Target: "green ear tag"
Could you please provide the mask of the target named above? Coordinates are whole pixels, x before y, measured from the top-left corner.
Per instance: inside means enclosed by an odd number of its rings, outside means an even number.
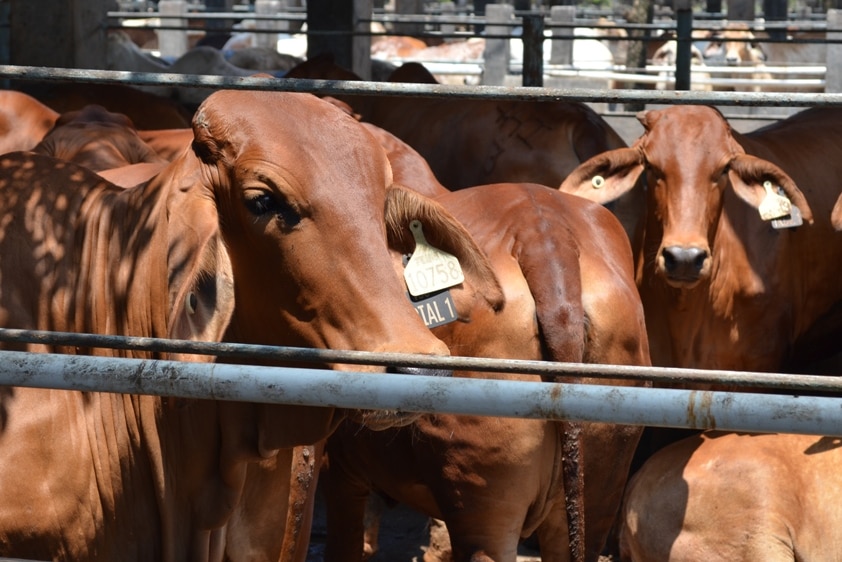
[[[410,224],[410,229],[415,239],[416,247],[404,270],[404,277],[410,294],[415,297],[439,291],[459,284],[464,281],[464,275],[458,260],[455,256],[431,246],[425,239],[420,221],[414,219]]]

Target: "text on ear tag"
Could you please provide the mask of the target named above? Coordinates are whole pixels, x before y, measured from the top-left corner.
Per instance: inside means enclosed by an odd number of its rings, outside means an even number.
[[[782,195],[777,194],[773,188],[772,183],[767,180],[763,184],[766,193],[758,208],[759,213],[762,220],[767,221],[784,217],[790,214],[792,205],[788,198]]]
[[[424,322],[427,328],[431,328],[449,323],[457,320],[457,314],[455,305],[449,290],[445,290],[428,296],[414,298],[410,297],[412,304],[416,311]]]
[[[410,229],[414,237],[416,246],[404,270],[404,277],[409,291],[412,296],[424,295],[452,287],[464,282],[464,275],[458,260],[455,256],[434,247],[429,244],[424,236],[421,223],[417,219],[410,222]]]
[[[796,206],[792,204],[790,213],[788,216],[778,219],[771,220],[771,226],[776,229],[794,228],[802,225],[803,221],[800,209]]]

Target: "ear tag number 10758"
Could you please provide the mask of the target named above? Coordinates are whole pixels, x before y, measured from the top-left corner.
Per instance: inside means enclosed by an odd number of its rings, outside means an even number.
[[[415,297],[428,294],[455,286],[464,281],[464,276],[458,260],[455,256],[434,247],[429,244],[424,236],[421,223],[417,219],[410,222],[410,229],[414,237],[416,246],[404,270],[404,277],[410,294]]]

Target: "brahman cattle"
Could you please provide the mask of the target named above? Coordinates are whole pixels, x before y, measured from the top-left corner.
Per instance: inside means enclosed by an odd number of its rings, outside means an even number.
[[[466,100],[440,97],[428,98],[367,95],[337,97],[349,104],[363,120],[385,129],[410,145],[424,157],[441,183],[452,190],[478,185],[502,182],[527,182],[556,186],[580,163],[601,152],[627,146],[620,136],[593,110],[585,104],[565,101],[537,102],[510,100]],[[353,74],[324,59],[314,58],[288,71],[287,77],[349,80],[356,79]],[[425,77],[411,79],[416,82],[435,83],[435,79],[417,63],[413,65],[415,77],[420,73]],[[409,73],[399,68],[395,73],[396,78]]]
[[[0,240],[0,324],[4,327],[343,349],[447,354],[449,349],[426,328],[394,272],[404,248],[401,233],[420,212],[425,216],[424,233],[459,261],[466,277],[480,280],[450,288],[458,299],[481,299],[484,288],[496,286],[476,245],[439,205],[392,183],[390,164],[376,140],[348,115],[311,94],[219,91],[208,98],[193,119],[194,144],[146,184],[126,189],[116,187],[84,168],[40,154],[12,152],[0,158],[0,202],[4,218]],[[224,546],[224,528],[239,500],[248,463],[271,459],[278,450],[322,441],[347,414],[369,427],[385,427],[417,418],[394,412],[347,412],[333,409],[27,388],[5,388],[0,395],[3,425],[0,434],[0,555],[31,559],[183,561],[220,559]],[[10,344],[13,349],[200,360],[195,356]]]
[[[63,113],[81,109],[90,104],[100,105],[110,111],[123,114],[130,118],[138,130],[189,128],[193,112],[175,100],[144,92],[130,86],[118,83],[98,84],[74,82],[41,83],[26,84],[24,91],[58,113]]]
[[[58,118],[60,114],[31,96],[24,93],[12,90],[0,90],[0,154],[16,151],[30,150],[42,140],[45,135],[49,132]]]
[[[329,469],[325,476],[328,529],[326,559],[332,561],[359,560],[363,553],[363,517],[368,493],[378,492],[445,522],[450,535],[454,560],[514,560],[519,539],[537,532],[543,560],[596,560],[615,517],[640,429],[606,424],[571,424],[534,420],[427,414],[407,428],[374,433],[355,423],[346,423],[328,441]],[[499,308],[475,301],[464,321],[449,322],[432,329],[456,355],[616,364],[649,365],[649,357],[642,310],[634,283],[629,243],[617,220],[603,209],[576,197],[562,196],[544,186],[531,184],[495,184],[449,192],[440,185],[417,153],[393,135],[364,122],[386,148],[397,181],[436,199],[465,226],[490,259],[503,289],[504,301]],[[504,374],[494,377],[537,381],[537,376]],[[568,544],[568,518],[575,518],[573,530]],[[460,376],[485,377],[489,374],[463,372]]]
[[[562,190],[605,203],[631,190],[645,193],[645,215],[633,243],[637,261],[637,282],[643,300],[653,365],[755,371],[800,370],[804,362],[838,350],[838,342],[824,350],[818,343],[825,325],[830,331],[839,320],[842,285],[839,281],[839,265],[842,261],[842,240],[830,224],[831,209],[842,189],[838,180],[842,173],[842,108],[813,108],[748,134],[736,133],[716,109],[703,106],[674,106],[637,115],[646,130],[632,147],[607,152],[584,163],[562,183]]]
[[[802,435],[706,432],[673,444],[654,455],[630,481],[622,512],[621,549],[623,562],[665,562],[694,561],[717,562],[750,561],[779,562],[805,561],[814,562],[838,560],[842,547],[842,513],[837,493],[842,485],[842,449],[838,438]]]
[[[32,150],[59,159],[74,162],[96,172],[144,163],[163,163],[167,161],[142,140],[130,119],[123,114],[111,112],[96,104],[86,106],[80,110],[64,113],[56,121],[54,126]],[[184,129],[190,132],[192,140],[192,130]]]

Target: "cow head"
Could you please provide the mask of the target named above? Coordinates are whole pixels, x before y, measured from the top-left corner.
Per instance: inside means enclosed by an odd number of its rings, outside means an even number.
[[[100,105],[90,104],[82,109],[63,113],[50,131],[33,150],[64,160],[75,162],[97,172],[140,163],[162,163],[163,159],[154,152],[139,136],[132,121],[125,114],[110,112]]]
[[[177,187],[170,192],[171,303],[182,315],[171,322],[175,335],[197,329],[189,320],[201,317],[203,326],[215,329],[226,323],[226,339],[243,342],[347,350],[448,354],[447,347],[430,333],[407,297],[404,282],[395,275],[395,256],[406,249],[404,234],[396,232],[413,200],[416,209],[424,209],[425,231],[430,240],[443,240],[443,249],[457,256],[474,279],[486,278],[475,256],[481,254],[457,222],[433,202],[392,186],[392,173],[385,153],[376,140],[355,119],[329,103],[307,94],[221,91],[208,98],[195,116],[193,151],[184,154],[163,173]],[[399,423],[396,417],[365,415],[361,421],[374,428]],[[490,301],[497,299],[494,282],[471,284],[471,291],[488,291]],[[231,302],[230,321],[218,313],[211,322],[205,312],[222,308]],[[303,440],[277,438],[271,447],[287,446]],[[383,371],[383,368],[335,365],[339,369]],[[302,441],[312,441],[316,431]]]
[[[755,41],[755,36],[745,23],[731,23],[722,30],[711,33],[710,41],[703,53],[704,59],[710,61],[721,61],[730,66],[737,66],[745,64],[752,65],[763,64],[766,60],[766,56],[759,43]]]
[[[638,117],[645,129],[644,135],[630,148],[606,152],[585,162],[564,181],[560,189],[604,204],[613,201],[636,186],[645,184],[647,192],[647,237],[654,237],[660,232],[660,242],[654,254],[656,272],[674,287],[691,288],[711,275],[712,241],[722,212],[726,188],[732,190],[743,201],[756,208],[760,208],[768,194],[767,181],[780,188],[793,205],[797,206],[806,222],[812,222],[812,214],[803,195],[789,176],[773,163],[747,154],[731,133],[730,127],[719,112],[707,106],[674,106],[661,110],[641,112]],[[646,182],[637,182],[642,176]]]

